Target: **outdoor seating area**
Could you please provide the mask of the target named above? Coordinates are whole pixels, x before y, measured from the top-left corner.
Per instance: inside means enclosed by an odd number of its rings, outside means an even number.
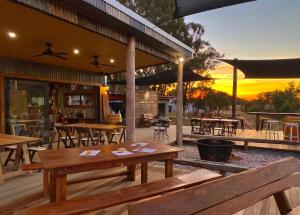
[[[106,215],[279,215],[300,215],[300,83],[298,79],[300,59],[262,59],[264,46],[258,44],[252,47],[259,59],[241,60],[232,55],[254,56],[252,52],[246,53],[251,41],[248,34],[241,34],[232,44],[226,42],[233,39],[233,26],[243,33],[246,28],[257,35],[258,20],[266,16],[260,10],[271,3],[248,0],[218,1],[176,0],[172,1],[118,0],[1,0],[0,5],[0,215],[69,215],[73,214]],[[204,15],[199,18],[193,14],[230,6],[240,17],[227,17],[220,13],[217,19]],[[213,42],[208,40],[203,22],[212,27],[207,32],[218,30]],[[270,80],[280,84],[276,90],[267,88]],[[292,80],[284,90],[284,81],[274,80],[288,77]],[[268,15],[277,26],[278,30],[284,24]],[[282,56],[287,55],[285,47],[276,47]],[[252,30],[243,20],[256,22]],[[242,5],[251,12],[251,16],[243,12]],[[271,31],[274,26],[268,24],[268,30],[277,36],[276,32]],[[293,24],[285,24],[284,33]],[[285,3],[277,1],[272,8]],[[266,37],[264,43],[275,41]],[[216,26],[225,20],[224,27]],[[260,7],[245,7],[249,5]]]

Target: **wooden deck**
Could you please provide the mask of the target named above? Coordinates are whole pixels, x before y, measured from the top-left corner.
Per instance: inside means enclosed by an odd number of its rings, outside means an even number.
[[[0,185],[0,214],[12,214],[12,209],[34,206],[47,203],[48,201],[42,194],[42,172],[34,172],[33,175],[28,175],[16,176],[7,180],[3,185]],[[118,177],[87,182],[85,183],[69,185],[68,188],[68,198],[73,198],[115,190],[140,183],[140,170],[138,167],[137,172],[137,180],[134,182],[130,182],[125,179],[125,177]],[[236,214],[237,215],[275,215],[279,214],[274,198],[270,197]],[[68,176],[69,180],[80,179],[87,177],[105,175],[105,174],[120,171],[120,167],[115,169],[106,170],[77,174]],[[127,209],[126,205],[122,205],[95,212],[90,214],[106,215],[110,214],[115,215],[120,214],[122,215],[127,214]],[[278,145],[255,143],[250,143],[250,146],[265,148],[273,148],[296,151],[300,151],[300,146],[288,145]],[[149,165],[149,181],[164,178],[164,168],[156,165]],[[153,140],[153,128],[140,128],[136,130],[137,140],[139,141],[148,140]],[[289,199],[293,207],[300,205],[300,188],[294,188],[286,191]],[[264,138],[264,133],[251,130],[240,131],[239,129],[237,136],[245,135],[247,136]],[[175,141],[176,127],[172,125],[169,129],[170,142]],[[177,175],[185,173],[191,170],[186,170],[174,168],[174,175]],[[184,126],[184,133],[190,134],[190,126]],[[2,159],[3,161],[5,156],[1,152]],[[241,141],[241,143],[237,142],[237,144],[243,144]]]
[[[42,174],[39,172],[35,172],[32,176],[25,175],[10,179],[4,185],[0,185],[0,214],[12,214],[12,208],[17,208],[28,207],[47,203],[47,199],[41,195],[42,187]],[[134,185],[139,183],[140,171],[138,168],[137,175],[137,180],[134,182],[130,182],[125,179],[125,177],[119,177],[106,179],[79,184],[69,185],[68,190],[68,197],[72,198],[100,193],[105,191],[116,190],[125,187]],[[236,214],[238,215],[275,215],[279,214],[274,198],[271,197],[259,203]],[[119,214],[123,215],[127,214],[127,209],[126,205],[122,205],[114,207],[88,214],[115,215]],[[164,178],[164,168],[159,166],[149,165],[149,181]],[[300,205],[300,188],[293,188],[293,189],[286,191],[289,199],[293,207]],[[91,175],[101,175],[111,171],[112,170],[107,170],[101,171],[73,175],[68,179],[77,179],[90,176]],[[189,170],[175,169],[175,175],[186,173]],[[113,170],[114,171],[119,171],[120,167]]]
[[[295,145],[283,144],[260,143],[257,143],[249,142],[249,148],[260,148],[280,150],[291,151],[300,152],[300,143]],[[247,129],[243,130],[239,129],[237,131],[237,135],[233,135],[239,138],[243,138],[264,139],[268,139],[266,136],[264,131],[259,131]],[[136,129],[136,136],[138,141],[148,140],[153,140],[153,128],[149,127],[151,128],[140,128]],[[169,138],[169,142],[173,142],[176,141],[176,126],[171,125],[169,129],[168,130]],[[183,129],[183,133],[186,134],[191,134],[191,126],[184,126]],[[236,141],[236,145],[240,146],[244,146],[244,142],[242,141]],[[283,133],[281,130],[279,133],[279,140],[283,140]],[[186,140],[190,140],[194,141],[196,139],[184,138]],[[168,142],[165,139],[164,143]],[[164,141],[159,141],[162,142]]]

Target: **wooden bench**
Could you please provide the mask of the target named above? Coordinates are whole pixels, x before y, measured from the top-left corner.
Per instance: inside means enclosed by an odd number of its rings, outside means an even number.
[[[153,116],[151,115],[153,114],[147,113],[146,114],[142,114],[141,121],[141,125],[146,127],[150,127],[154,122],[155,120]]]
[[[288,214],[292,215],[300,214],[300,207],[292,209],[285,194],[285,190],[300,184],[300,173],[295,173],[298,165],[296,158],[288,158],[262,167],[253,169],[227,177],[186,189],[134,203],[128,205],[128,211],[130,215],[166,215],[164,214],[181,215],[195,214],[202,215],[231,215],[251,206],[264,199],[273,195],[279,210],[281,214]]]
[[[169,178],[155,181],[149,183],[143,184],[138,185],[114,191],[107,192],[95,195],[68,200],[56,203],[48,204],[31,208],[18,210],[14,214],[44,214],[42,215],[51,214],[80,214],[95,211],[113,206],[118,205],[151,197],[178,190],[184,189],[204,183],[213,180],[223,177],[219,174],[203,169],[201,169],[196,171],[179,176]]]

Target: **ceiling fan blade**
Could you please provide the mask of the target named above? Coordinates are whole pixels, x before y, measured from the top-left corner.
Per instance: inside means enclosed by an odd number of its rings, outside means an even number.
[[[38,57],[46,55],[43,53],[41,54],[35,55],[32,57]]]
[[[67,55],[67,53],[63,52],[54,52],[55,55]]]
[[[52,56],[65,60],[66,60],[68,59],[64,57],[56,54],[55,54]]]
[[[104,64],[98,64],[102,66],[115,67],[114,65]]]

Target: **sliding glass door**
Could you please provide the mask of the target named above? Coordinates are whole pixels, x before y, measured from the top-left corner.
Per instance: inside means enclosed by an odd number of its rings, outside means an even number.
[[[5,111],[6,119],[5,124],[5,128],[7,133],[12,133],[12,125],[17,124],[25,124],[27,130],[31,131],[35,136],[39,136],[43,130],[48,130],[48,101],[49,87],[48,83],[37,81],[31,81],[16,79],[5,79],[5,105],[6,103]]]

